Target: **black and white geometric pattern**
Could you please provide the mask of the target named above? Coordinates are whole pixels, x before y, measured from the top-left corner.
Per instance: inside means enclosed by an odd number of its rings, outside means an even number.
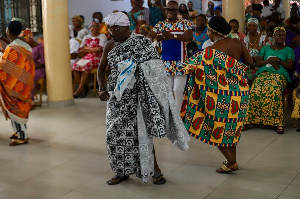
[[[143,182],[147,182],[149,177],[153,172],[153,148],[152,137],[167,137],[182,150],[188,149],[187,142],[189,138],[183,123],[176,108],[174,107],[175,112],[169,111],[173,108],[169,108],[174,101],[171,90],[166,79],[164,66],[155,48],[151,46],[151,41],[140,35],[132,34],[128,40],[112,49],[108,57],[108,62],[111,70],[111,74],[108,78],[108,90],[111,96],[107,103],[107,121],[106,125],[107,129],[106,136],[107,148],[111,166],[114,173],[121,176],[135,174],[139,177],[143,178]],[[135,75],[136,81],[132,89],[126,88],[119,102],[113,94],[119,74],[117,67],[118,63],[128,59],[133,60],[137,65],[138,71]],[[162,70],[158,77],[152,77],[157,79],[150,80],[151,76],[149,70],[145,70],[145,66],[149,67],[153,66],[150,60],[156,60]],[[150,86],[156,85],[157,90],[154,91],[155,86],[151,88]],[[164,80],[160,77],[164,74]],[[148,73],[145,76],[144,72]]]

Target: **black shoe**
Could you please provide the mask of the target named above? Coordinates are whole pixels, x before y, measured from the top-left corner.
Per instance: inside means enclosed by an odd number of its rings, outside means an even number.
[[[112,178],[112,179],[107,181],[106,184],[109,185],[115,185],[120,183],[129,179],[129,176],[123,176],[121,177],[116,175],[116,176]],[[114,179],[119,179],[116,181],[114,181]]]
[[[166,179],[164,178],[162,173],[159,173],[155,172],[155,173],[152,178],[153,178],[153,184],[157,185],[161,185],[166,183]]]

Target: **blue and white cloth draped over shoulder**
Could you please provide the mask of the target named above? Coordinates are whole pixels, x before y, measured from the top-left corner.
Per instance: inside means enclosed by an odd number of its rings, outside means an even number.
[[[134,75],[136,68],[136,63],[132,60],[128,59],[124,61],[122,61],[117,64],[118,70],[120,73],[120,74],[117,80],[117,84],[114,90],[114,94],[117,100],[120,101],[123,93],[126,88],[132,89],[136,81]]]

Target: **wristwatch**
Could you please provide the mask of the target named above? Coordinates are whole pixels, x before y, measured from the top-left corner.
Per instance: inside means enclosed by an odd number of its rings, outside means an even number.
[[[177,34],[172,34],[174,35],[174,39],[177,39]]]

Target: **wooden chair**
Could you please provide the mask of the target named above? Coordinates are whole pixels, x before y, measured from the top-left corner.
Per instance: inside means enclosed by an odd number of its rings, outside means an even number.
[[[93,95],[95,98],[96,94],[97,90],[96,92],[97,80],[97,69],[92,69],[94,70],[90,70],[92,71],[89,73],[93,75]]]
[[[39,86],[39,102],[37,104],[38,106],[42,106],[42,97],[44,90],[46,87],[46,81],[45,77],[44,77],[40,79],[35,82],[36,86],[36,88]],[[35,91],[35,99],[38,99],[37,90],[37,88]]]

